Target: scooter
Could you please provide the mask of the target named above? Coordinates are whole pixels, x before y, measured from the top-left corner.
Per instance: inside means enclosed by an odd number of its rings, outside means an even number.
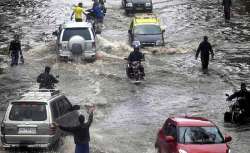
[[[135,62],[128,63],[126,68],[126,72],[127,76],[131,81],[131,82],[136,83],[141,83],[144,79],[143,73],[140,70],[140,66],[142,66],[140,61],[133,61]]]

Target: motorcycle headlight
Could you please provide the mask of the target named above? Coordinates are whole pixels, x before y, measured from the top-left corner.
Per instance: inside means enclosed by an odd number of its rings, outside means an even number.
[[[151,3],[145,3],[146,8],[147,7],[151,6]]]
[[[156,46],[162,45],[162,41],[161,40],[157,40],[156,42]]]
[[[187,153],[185,150],[179,149],[179,153]]]
[[[230,148],[228,151],[228,153],[232,153]]]
[[[133,5],[133,4],[129,2],[129,3],[126,4],[126,7],[132,7]]]

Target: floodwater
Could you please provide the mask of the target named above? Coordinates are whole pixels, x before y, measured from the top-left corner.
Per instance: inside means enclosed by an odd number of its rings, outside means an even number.
[[[80,1],[74,0],[0,0],[0,48],[4,48],[11,39],[14,32],[22,34],[22,41],[25,59],[25,64],[7,70],[6,74],[0,75],[1,82],[0,93],[2,118],[8,101],[15,98],[16,93],[21,89],[34,88],[38,86],[35,84],[36,76],[43,71],[45,65],[51,65],[53,74],[60,75],[60,82],[57,87],[65,93],[73,101],[81,105],[84,112],[84,106],[93,103],[97,106],[94,123],[91,128],[91,144],[92,152],[99,153],[155,153],[154,144],[158,129],[162,126],[166,118],[170,116],[187,114],[206,117],[212,120],[219,126],[223,133],[231,135],[234,139],[230,144],[233,152],[242,153],[250,152],[250,125],[238,126],[223,123],[223,114],[227,107],[224,94],[231,93],[239,87],[240,82],[250,83],[249,65],[250,61],[249,55],[250,45],[250,6],[249,2],[242,0],[233,3],[232,19],[229,24],[224,22],[221,4],[218,0],[153,0],[155,13],[160,17],[162,24],[166,26],[165,40],[167,45],[163,48],[146,48],[142,50],[146,55],[145,67],[146,81],[140,85],[130,84],[125,74],[125,67],[126,63],[122,58],[127,56],[131,50],[128,44],[127,31],[131,17],[126,17],[122,9],[120,0],[108,0],[106,4],[108,12],[105,18],[103,32],[98,38],[98,52],[102,58],[93,63],[64,63],[57,60],[55,52],[55,39],[51,34],[63,22],[70,19],[72,5]],[[215,60],[210,62],[208,74],[203,74],[200,69],[201,65],[199,60],[194,59],[195,51],[204,34],[208,36],[215,52]],[[57,152],[64,153],[74,152],[74,143],[72,137],[66,137]],[[85,7],[90,8],[92,2],[89,0],[83,1]]]

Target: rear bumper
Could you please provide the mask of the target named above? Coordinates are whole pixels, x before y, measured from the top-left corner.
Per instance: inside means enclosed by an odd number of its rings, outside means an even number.
[[[80,55],[78,55],[82,58],[80,59],[84,59],[91,60],[96,58],[96,51],[85,51]],[[63,58],[73,59],[74,57],[74,55],[69,51],[59,51],[59,56]]]
[[[47,148],[56,142],[58,138],[57,139],[56,135],[4,135],[6,136],[1,135],[1,140],[4,148],[24,147],[34,147],[43,148]]]

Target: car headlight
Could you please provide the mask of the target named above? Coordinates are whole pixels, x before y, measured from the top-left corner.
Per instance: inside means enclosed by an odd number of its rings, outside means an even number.
[[[187,153],[185,150],[179,149],[179,153]]]
[[[134,5],[131,3],[126,3],[126,7],[132,7]]]
[[[162,41],[161,40],[157,40],[155,45],[157,46],[162,45]]]
[[[146,8],[147,7],[151,6],[151,3],[145,3]]]

